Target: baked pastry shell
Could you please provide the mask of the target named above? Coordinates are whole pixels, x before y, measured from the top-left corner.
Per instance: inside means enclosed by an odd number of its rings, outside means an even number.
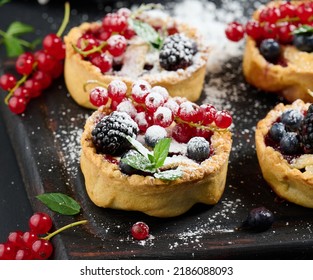
[[[255,40],[248,36],[247,35],[245,49],[243,57],[243,72],[247,82],[262,90],[276,93],[283,97],[290,102],[300,99],[306,102],[313,102],[313,98],[308,89],[313,90],[313,54],[301,51],[291,45],[282,46],[282,59],[283,63],[287,63],[287,65],[274,64],[270,63],[261,55]],[[268,6],[277,5],[283,1],[277,1],[268,3]],[[253,19],[257,19],[260,11],[259,10],[254,13]],[[291,1],[295,5],[299,5],[305,1]]]
[[[65,82],[71,96],[80,106],[96,109],[89,101],[89,92],[84,90],[84,84],[89,80],[95,80],[100,82],[107,86],[112,80],[117,79],[124,81],[129,89],[134,81],[140,79],[144,79],[152,86],[158,85],[166,88],[172,97],[177,96],[187,97],[190,101],[198,100],[202,91],[206,70],[206,65],[209,53],[209,49],[204,43],[202,38],[195,28],[183,23],[177,23],[176,25],[179,31],[184,33],[189,37],[193,39],[198,43],[199,47],[197,63],[190,66],[185,69],[180,69],[176,71],[167,71],[163,70],[159,73],[144,74],[140,77],[134,79],[127,76],[120,76],[109,74],[102,74],[99,69],[90,62],[82,59],[81,55],[74,50],[73,45],[76,45],[79,38],[88,30],[92,30],[100,26],[98,22],[84,23],[77,27],[72,28],[64,39],[66,47],[66,54],[64,72]]]
[[[309,104],[305,103],[301,100],[297,100],[290,105],[278,104],[274,109],[269,112],[265,118],[258,122],[255,135],[257,157],[258,157],[259,164],[264,178],[278,196],[293,203],[306,207],[313,208],[313,177],[312,173],[306,172],[302,172],[296,168],[292,168],[288,161],[284,158],[280,152],[265,144],[265,137],[274,122],[281,116],[282,112],[292,108],[295,109],[307,110]]]
[[[81,154],[81,169],[84,175],[86,188],[88,194],[90,198],[96,205],[101,207],[133,211],[141,211],[151,216],[162,217],[172,217],[180,215],[186,212],[196,203],[202,203],[210,205],[214,205],[220,200],[225,188],[228,164],[228,160],[232,143],[230,131],[219,132],[215,132],[212,137],[211,141],[214,151],[214,155],[200,164],[193,164],[181,162],[178,164],[184,171],[183,177],[173,181],[165,181],[149,176],[133,175],[129,176],[121,173],[117,164],[112,163],[105,159],[103,154],[97,154],[91,139],[91,132],[98,118],[105,113],[105,109],[101,108],[87,120],[81,140],[82,149]]]

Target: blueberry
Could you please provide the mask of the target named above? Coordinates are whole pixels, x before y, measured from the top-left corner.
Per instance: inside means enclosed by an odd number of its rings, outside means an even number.
[[[140,171],[127,164],[122,161],[122,159],[128,156],[133,155],[139,154],[140,153],[135,150],[132,149],[124,153],[119,162],[119,167],[121,172],[127,175],[139,174],[140,172]]]
[[[272,39],[266,39],[262,41],[260,45],[260,52],[262,55],[268,62],[275,63],[277,62],[280,56],[281,49],[280,45],[276,40]]]
[[[158,141],[162,139],[167,137],[167,133],[166,129],[162,127],[157,125],[153,125],[147,129],[144,137],[145,141],[146,144],[151,147],[154,147]]]
[[[296,131],[299,127],[304,117],[302,113],[298,110],[291,109],[286,111],[281,115],[281,121],[284,125],[285,124],[287,130],[290,131]]]
[[[279,142],[285,133],[286,133],[285,126],[283,123],[279,122],[273,124],[269,131],[269,134],[272,140],[276,142]]]
[[[294,46],[301,51],[308,52],[312,52],[313,50],[313,34],[308,35],[306,34],[296,34],[295,36],[294,34],[293,42]]]
[[[201,162],[208,158],[210,153],[210,145],[208,141],[203,137],[192,137],[187,144],[187,157],[198,162]]]
[[[260,232],[268,230],[272,225],[274,221],[274,216],[272,212],[266,208],[264,207],[259,207],[251,210],[248,215],[246,219],[243,223],[241,227],[241,229],[245,229],[257,232]]]
[[[280,149],[283,154],[287,154],[290,155],[295,154],[299,151],[300,145],[300,144],[297,133],[292,132],[288,132],[284,134],[280,141]]]

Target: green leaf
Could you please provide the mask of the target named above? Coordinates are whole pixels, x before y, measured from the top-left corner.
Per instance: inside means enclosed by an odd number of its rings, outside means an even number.
[[[155,177],[159,179],[171,181],[175,180],[181,177],[182,177],[183,173],[178,167],[177,169],[173,169],[160,172],[154,174]]]
[[[147,159],[149,158],[149,154],[151,154],[151,152],[138,141],[135,139],[127,135],[128,136],[125,136],[127,140],[131,143],[133,147]]]
[[[68,196],[64,194],[60,193],[46,193],[36,196],[37,200],[38,199],[42,202],[49,208],[54,211],[64,215],[74,215],[79,213],[80,211],[80,206],[75,200]]]
[[[147,23],[137,20],[131,20],[130,23],[134,30],[137,35],[152,45],[154,48],[159,49],[160,49],[163,43],[163,39],[161,38],[159,34],[152,26]]]
[[[28,33],[33,32],[34,30],[32,26],[25,24],[21,22],[16,21],[11,23],[6,32],[7,36],[17,36]]]
[[[307,34],[309,35],[313,33],[313,27],[311,26],[305,25],[303,25],[293,31],[292,34],[296,35],[300,35],[300,34],[304,35]]]
[[[158,168],[162,166],[163,166],[164,163],[169,151],[171,140],[170,138],[165,138],[158,141],[154,148],[154,153],[153,153],[155,161],[155,167]]]
[[[146,172],[154,173],[156,171],[155,167],[156,166],[152,163],[145,157],[139,153],[135,153],[130,155],[129,155],[121,159],[122,161],[123,162],[138,170],[140,170]]]
[[[0,7],[4,5],[5,4],[10,2],[10,0],[0,0]]]
[[[6,36],[3,38],[3,42],[6,48],[6,50],[8,57],[16,57],[23,53],[24,51],[24,49],[22,45],[20,44],[19,39],[10,36]]]

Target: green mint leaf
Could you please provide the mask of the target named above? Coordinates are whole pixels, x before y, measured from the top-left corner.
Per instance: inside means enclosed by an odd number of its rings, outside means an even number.
[[[159,179],[164,180],[172,181],[177,179],[181,177],[182,177],[183,173],[178,167],[177,169],[173,169],[159,172],[155,173],[154,176]]]
[[[156,169],[153,163],[149,162],[151,161],[145,157],[138,152],[127,156],[121,159],[121,161],[125,163],[138,170],[142,170],[141,171],[153,173],[156,172]]]
[[[131,143],[133,147],[147,159],[149,159],[149,154],[151,154],[151,152],[140,143],[140,142],[133,138],[127,135],[128,136],[125,136],[127,140]]]
[[[292,34],[297,35],[301,35],[299,34],[305,35],[305,34],[309,35],[313,33],[313,27],[311,26],[305,25],[303,25],[293,31]]]
[[[42,202],[49,208],[54,211],[64,215],[74,215],[79,213],[80,211],[80,206],[75,200],[68,196],[64,194],[60,193],[46,193],[36,196],[37,200],[38,199]]]
[[[0,0],[0,7],[4,5],[5,4],[10,2],[10,0]]]
[[[170,138],[165,138],[160,140],[159,140],[156,145],[155,145],[153,154],[155,159],[155,164],[156,168],[162,167],[164,163],[169,151],[171,140]]]
[[[34,30],[32,26],[25,24],[21,22],[16,21],[11,23],[6,32],[7,36],[18,36],[27,33],[33,32]]]
[[[130,24],[134,30],[137,35],[152,45],[154,48],[159,49],[160,49],[163,43],[163,39],[161,38],[159,34],[152,26],[147,23],[137,20],[130,20]]]
[[[6,52],[8,57],[13,58],[11,57],[16,57],[18,56],[24,52],[24,49],[22,45],[20,44],[19,39],[10,36],[6,36],[3,38],[3,42],[6,48]]]

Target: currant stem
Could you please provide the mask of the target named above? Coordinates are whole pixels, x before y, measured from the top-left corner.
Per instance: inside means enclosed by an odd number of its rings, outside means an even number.
[[[85,220],[80,220],[82,221],[75,222],[67,225],[47,235],[47,236],[41,239],[48,240],[49,240],[54,236],[65,230],[78,225],[86,224],[89,221]]]
[[[7,106],[9,101],[9,100],[13,94],[16,89],[27,80],[28,76],[29,75],[24,75],[16,84],[9,92],[5,98],[4,101]]]
[[[70,13],[70,6],[69,2],[65,2],[65,11],[63,20],[61,25],[57,33],[55,34],[59,37],[61,37],[69,21]]]
[[[79,53],[80,54],[85,57],[96,52],[101,52],[102,48],[104,48],[107,44],[106,40],[105,42],[102,43],[98,46],[92,48],[91,50],[85,51],[82,50],[76,46],[72,44],[73,47],[75,51]]]
[[[88,91],[87,90],[87,85],[92,84],[96,84],[100,86],[102,86],[106,88],[107,88],[107,84],[105,84],[97,80],[88,80],[84,83],[83,88],[84,92]]]
[[[224,132],[228,130],[226,129],[222,129],[215,126],[209,125],[211,126],[206,126],[198,124],[191,122],[189,122],[185,121],[178,117],[175,117],[175,121],[178,123],[183,123],[187,124],[192,127],[194,127],[205,130],[209,130],[215,132],[215,131],[220,132]]]

